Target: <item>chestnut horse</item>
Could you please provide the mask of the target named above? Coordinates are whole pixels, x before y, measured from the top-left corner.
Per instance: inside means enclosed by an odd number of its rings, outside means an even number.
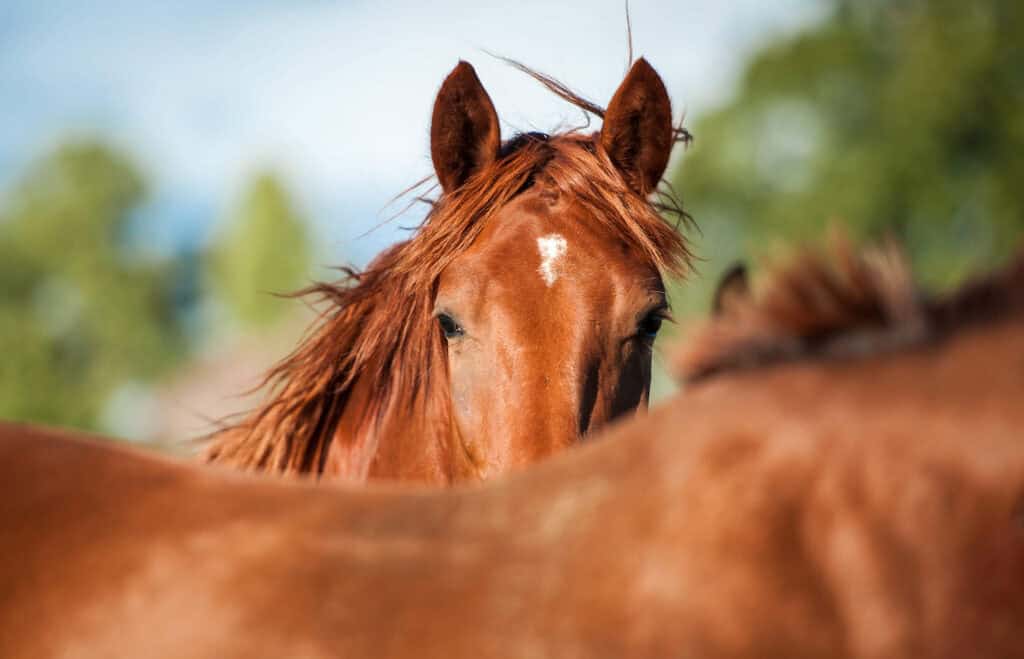
[[[302,345],[268,375],[275,392],[264,405],[212,437],[205,460],[269,472],[312,472],[360,480],[382,477],[439,483],[483,479],[558,451],[612,419],[647,405],[652,342],[668,309],[661,274],[683,272],[689,257],[681,235],[659,215],[660,204],[649,200],[665,169],[674,142],[689,135],[673,126],[669,99],[658,73],[643,59],[634,64],[605,111],[539,74],[532,74],[561,96],[604,118],[603,128],[593,135],[523,133],[502,144],[495,109],[469,63],[461,62],[445,80],[434,104],[430,150],[442,193],[416,236],[382,253],[351,285],[317,285],[306,292],[321,296],[332,306]]]
[[[1024,657],[1024,260],[943,300],[922,299],[892,256],[863,258],[848,253],[839,267],[812,257],[783,272],[702,331],[681,363],[690,384],[673,401],[607,431],[605,439],[511,476],[479,487],[417,492],[379,485],[359,488],[265,479],[148,457],[53,431],[0,424],[0,655],[19,659],[332,657],[444,658],[475,657]]]

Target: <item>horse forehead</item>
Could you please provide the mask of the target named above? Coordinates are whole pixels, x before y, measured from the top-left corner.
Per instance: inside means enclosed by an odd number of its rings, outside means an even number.
[[[565,296],[572,298],[600,299],[625,294],[636,286],[648,286],[659,278],[656,267],[621,236],[570,203],[551,203],[540,196],[527,193],[513,201],[493,217],[469,249],[451,263],[442,275],[439,296],[490,297],[509,293],[519,302],[541,299],[554,306]]]
[[[573,270],[599,270],[603,273],[613,269],[628,272],[646,269],[646,260],[619,235],[571,205],[564,203],[551,204],[536,200],[525,199],[511,204],[496,217],[493,225],[483,232],[476,246],[478,252],[498,270],[536,271],[541,281],[551,287],[555,278],[571,274]]]

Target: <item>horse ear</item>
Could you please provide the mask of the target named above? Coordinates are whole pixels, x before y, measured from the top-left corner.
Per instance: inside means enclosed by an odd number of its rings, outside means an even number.
[[[720,279],[714,294],[712,302],[712,316],[716,318],[730,315],[734,309],[748,299],[750,295],[748,272],[744,263],[738,262],[727,269]]]
[[[609,103],[600,136],[601,146],[634,191],[641,195],[645,195],[655,189],[665,170],[674,142],[671,103],[662,79],[646,60],[641,58],[634,64]]]
[[[460,186],[472,175],[496,159],[500,146],[500,128],[497,115],[491,100],[481,84],[472,66],[461,60],[444,81],[434,104],[431,125],[431,154],[436,174],[444,192],[452,192]]]

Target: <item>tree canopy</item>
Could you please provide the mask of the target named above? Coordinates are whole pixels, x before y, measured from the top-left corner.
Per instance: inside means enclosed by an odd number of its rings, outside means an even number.
[[[311,251],[305,223],[298,215],[283,183],[272,172],[262,171],[250,179],[228,220],[227,225],[210,254],[209,271],[213,291],[227,307],[236,321],[242,324],[264,325],[278,318],[287,305],[273,294],[288,293],[306,283],[310,274]]]
[[[820,25],[764,49],[751,60],[731,102],[701,117],[692,128],[697,140],[671,179],[704,233],[693,235],[702,263],[703,286],[676,289],[682,308],[704,310],[708,286],[730,259],[771,253],[777,245],[817,237],[833,222],[855,238],[895,237],[905,245],[920,276],[932,286],[949,286],[970,273],[1005,260],[1024,232],[1024,103],[1024,5],[1010,0],[905,0],[901,1],[861,0],[835,3],[830,16]]]
[[[214,300],[231,310],[235,329],[262,327],[275,318],[286,305],[270,293],[291,290],[307,276],[311,250],[305,228],[294,211],[286,187],[266,172],[253,177],[223,232],[203,254],[175,253],[160,258],[137,248],[149,239],[132,230],[146,199],[146,184],[140,170],[126,155],[98,141],[76,140],[61,145],[32,165],[0,203],[0,347],[0,418],[41,422],[116,432],[103,417],[118,392],[129,391],[129,407],[137,407],[138,394],[182,362],[202,341],[203,336],[219,330],[208,322],[197,328],[188,323],[196,297]],[[212,282],[211,291],[182,292],[181,287],[204,281]],[[116,414],[144,413],[119,405]]]
[[[0,345],[5,346],[0,381],[0,417],[93,427],[104,402],[120,382],[152,379],[181,357],[186,343],[173,313],[166,264],[140,261],[124,250],[123,237],[127,223],[143,199],[145,187],[137,168],[123,155],[97,142],[77,141],[63,145],[36,163],[11,191],[0,214],[0,277],[3,293],[0,301]]]

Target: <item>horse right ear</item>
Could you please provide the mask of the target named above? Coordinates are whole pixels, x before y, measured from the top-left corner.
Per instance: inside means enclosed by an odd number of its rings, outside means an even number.
[[[457,189],[471,176],[495,160],[500,148],[500,128],[497,115],[491,100],[481,84],[472,66],[461,60],[444,81],[434,104],[431,125],[431,155],[437,177],[445,194]]]
[[[716,318],[728,315],[739,305],[746,301],[750,295],[749,279],[747,269],[744,263],[738,262],[727,269],[720,279],[714,294],[712,302],[712,316]]]

